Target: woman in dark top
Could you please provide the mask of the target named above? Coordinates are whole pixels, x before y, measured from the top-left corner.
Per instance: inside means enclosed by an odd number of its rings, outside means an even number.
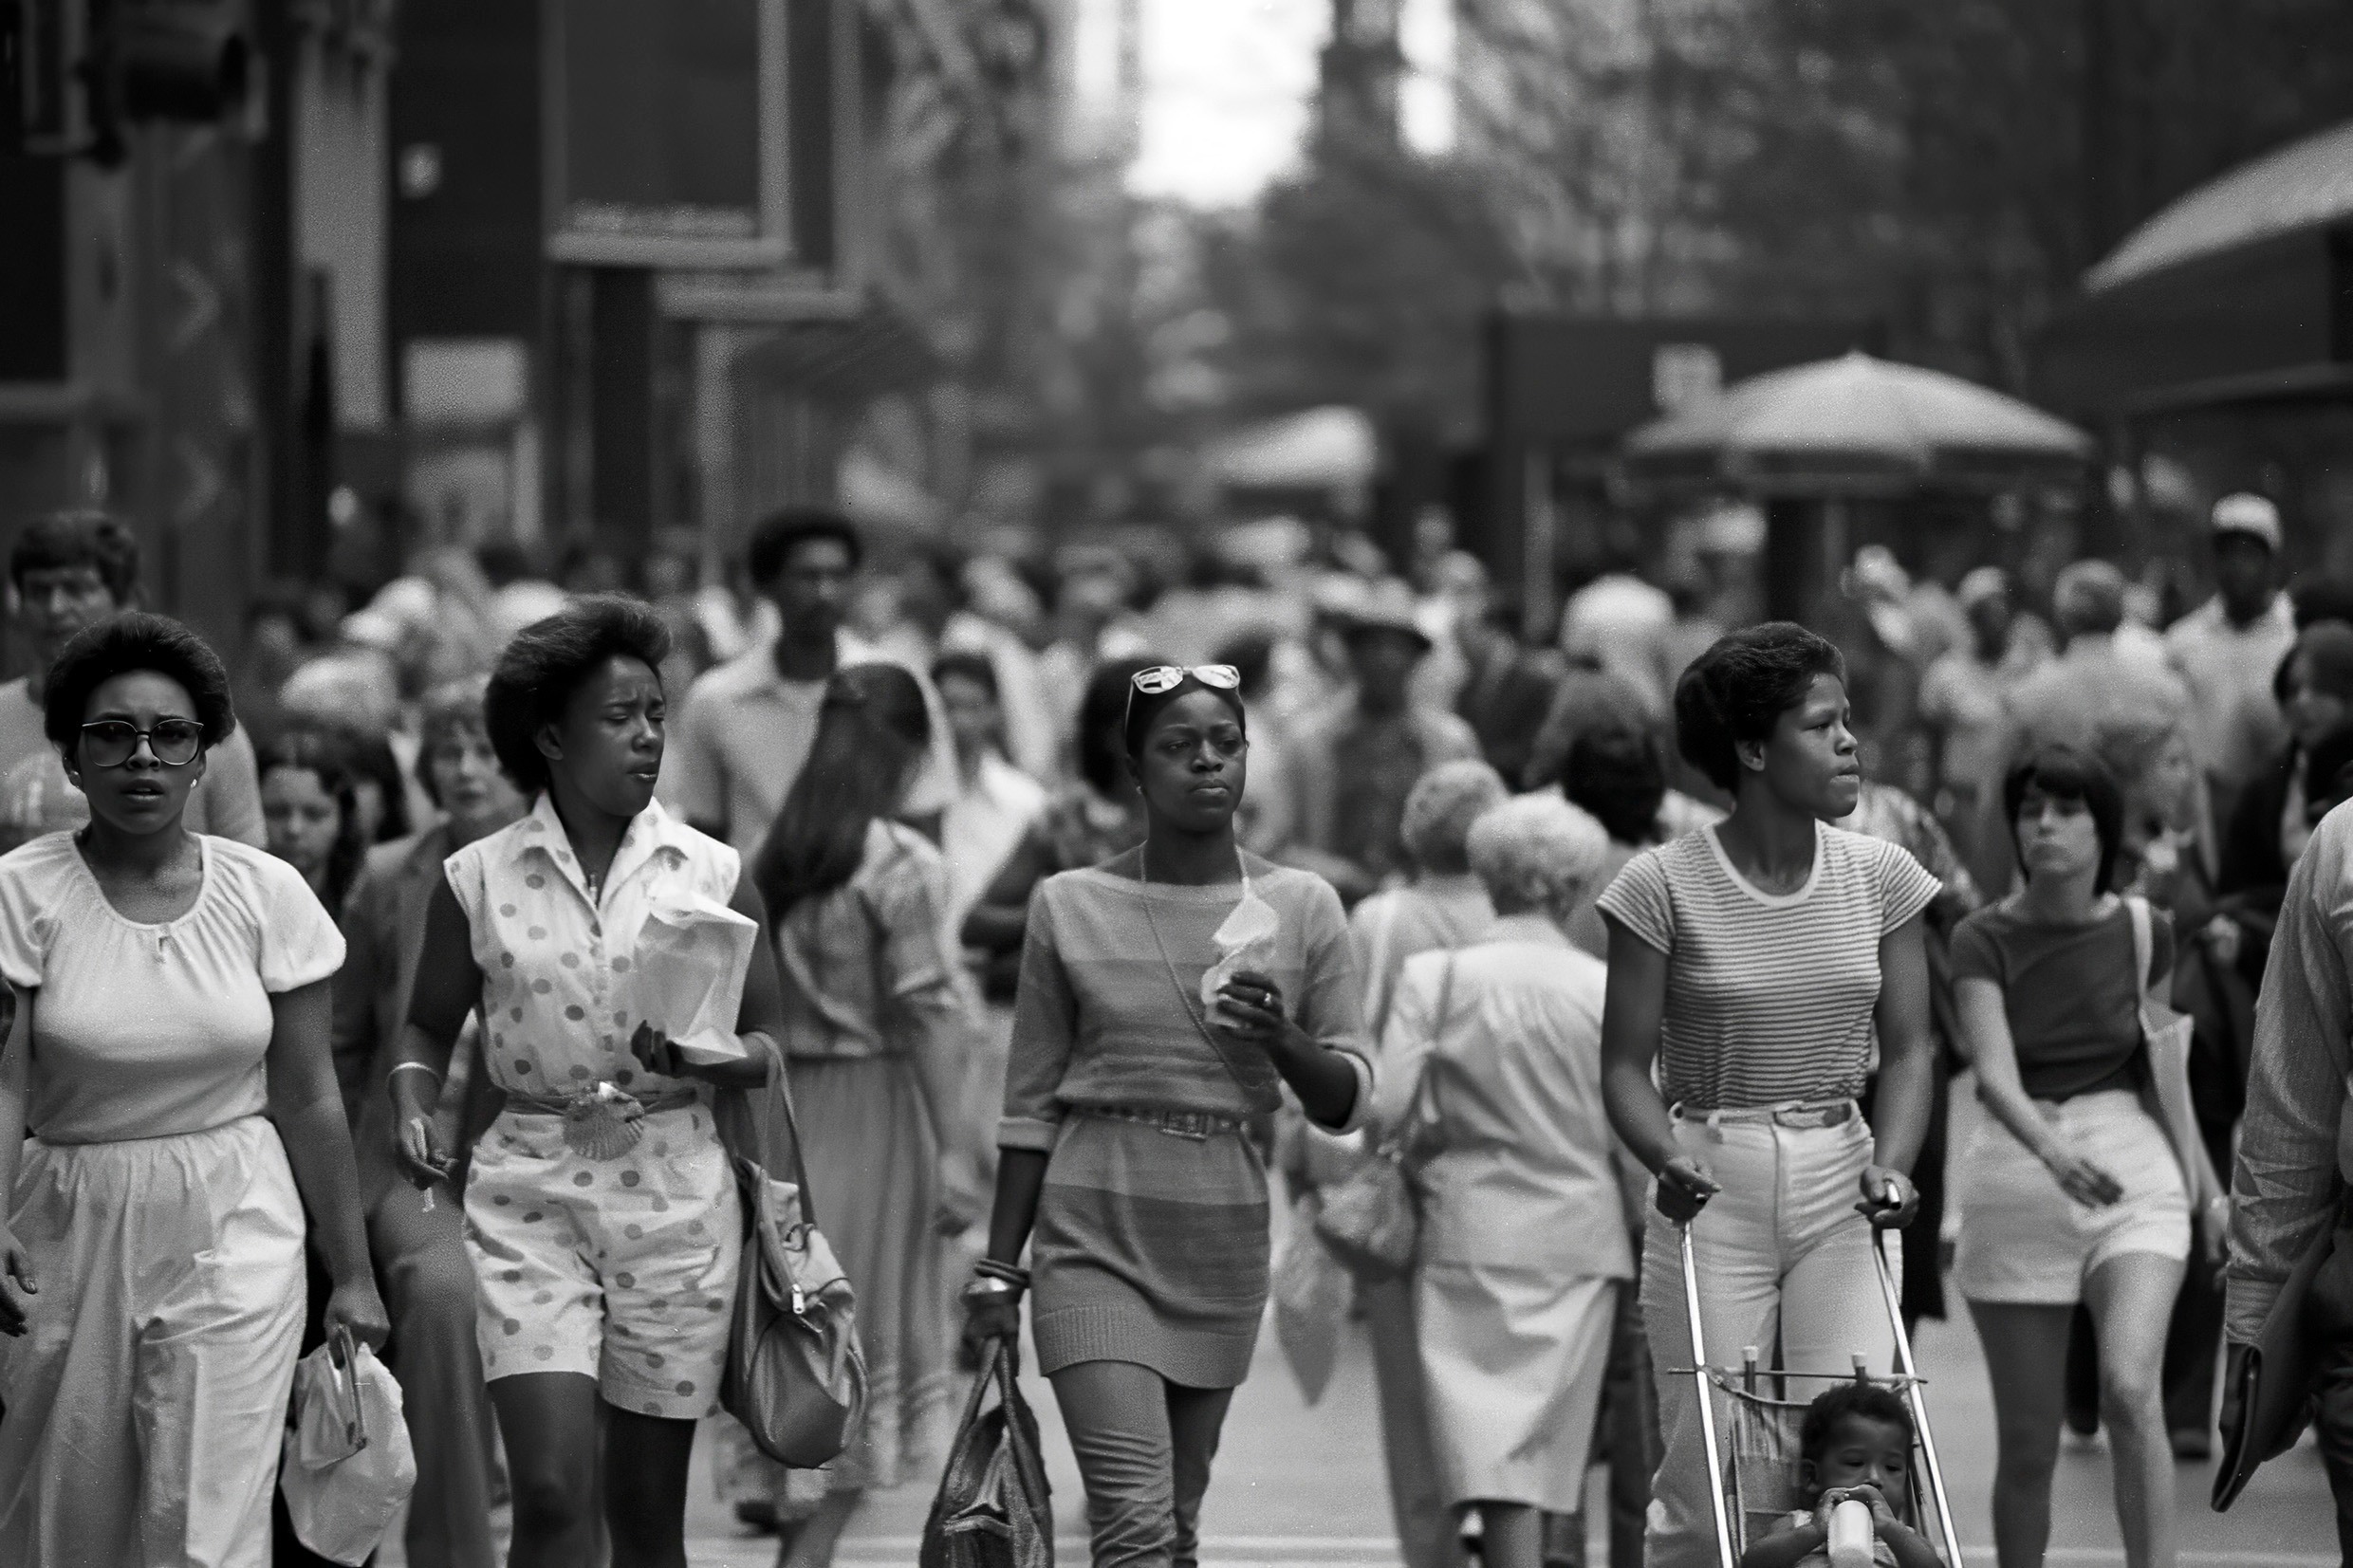
[[[2172,1478],[2159,1374],[2168,1320],[2190,1251],[2192,1198],[2216,1195],[2203,1157],[2186,1177],[2162,1126],[2141,1102],[2150,1077],[2140,1005],[2169,975],[2175,948],[2168,921],[2112,891],[2125,812],[2118,785],[2095,762],[2074,751],[2039,751],[2010,772],[2004,794],[2025,885],[2017,893],[1962,922],[1951,949],[1964,1044],[1990,1113],[1962,1155],[1958,1195],[1963,1219],[1954,1275],[1988,1351],[1999,1443],[1992,1504],[2001,1568],[2039,1565],[2047,1548],[2070,1319],[2079,1300],[2090,1307],[2102,1350],[2101,1404],[2114,1442],[2116,1503],[2131,1568],[2173,1562]]]
[[[2353,625],[2325,620],[2307,628],[2281,665],[2273,687],[2291,739],[2271,766],[2245,787],[2233,810],[2222,839],[2216,890],[2222,900],[2221,916],[2231,930],[2212,934],[2250,985],[2260,985],[2264,961],[2287,880],[2317,821],[2307,808],[2311,798],[2306,780],[2310,757],[2323,739],[2353,720]]]

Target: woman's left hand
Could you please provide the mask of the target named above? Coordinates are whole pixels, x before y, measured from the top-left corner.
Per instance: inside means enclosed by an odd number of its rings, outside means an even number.
[[[1271,979],[1256,970],[1238,970],[1217,992],[1216,1024],[1231,1034],[1270,1052],[1282,1046],[1306,1044],[1305,1034],[1288,1014],[1281,989]]]
[[[324,1311],[324,1326],[330,1337],[338,1327],[347,1330],[355,1341],[380,1351],[391,1334],[388,1315],[371,1277],[363,1277],[336,1285]]]
[[[1860,1180],[1863,1200],[1855,1207],[1877,1228],[1900,1228],[1909,1225],[1917,1213],[1919,1198],[1917,1187],[1908,1177],[1898,1171],[1875,1164],[1867,1166]]]

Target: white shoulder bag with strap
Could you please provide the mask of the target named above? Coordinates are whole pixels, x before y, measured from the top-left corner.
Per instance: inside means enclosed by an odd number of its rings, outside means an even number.
[[[2190,1091],[2189,1058],[2195,1024],[2156,993],[2152,910],[2145,899],[2130,895],[2124,899],[2132,923],[2139,993],[2139,1015],[2150,1065],[2150,1108],[2170,1140],[2184,1177],[2194,1214],[2222,1190],[2200,1133]]]

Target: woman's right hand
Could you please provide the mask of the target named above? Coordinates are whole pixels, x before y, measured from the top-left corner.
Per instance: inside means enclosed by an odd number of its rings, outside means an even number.
[[[28,1329],[30,1307],[25,1297],[39,1293],[28,1253],[5,1223],[0,1223],[0,1334],[20,1337]]]
[[[413,1115],[399,1118],[396,1140],[396,1157],[403,1176],[421,1191],[449,1177],[454,1162],[442,1144],[432,1116]]]
[[[964,1287],[961,1298],[966,1315],[961,1336],[962,1362],[967,1370],[977,1370],[987,1344],[992,1340],[1006,1340],[1018,1371],[1018,1347],[1021,1317],[1020,1302],[1026,1292],[1002,1281],[978,1278]]]
[[[2104,1169],[2062,1148],[2054,1148],[2042,1156],[2047,1168],[2070,1199],[2088,1208],[2105,1208],[2119,1201],[2124,1195],[2121,1184]]]
[[[1678,1154],[1669,1159],[1658,1171],[1656,1207],[1664,1217],[1677,1224],[1689,1222],[1720,1189],[1706,1164],[1688,1154]]]

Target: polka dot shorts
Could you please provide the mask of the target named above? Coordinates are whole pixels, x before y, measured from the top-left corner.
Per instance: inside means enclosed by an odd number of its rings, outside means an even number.
[[[576,1154],[563,1143],[561,1116],[506,1112],[476,1145],[466,1194],[466,1243],[477,1280],[477,1336],[488,1379],[530,1373],[571,1372],[594,1376],[606,1402],[641,1414],[696,1420],[716,1411],[741,1254],[742,1214],[731,1169],[706,1108],[691,1107],[650,1114],[636,1150],[614,1160],[597,1161]]]

